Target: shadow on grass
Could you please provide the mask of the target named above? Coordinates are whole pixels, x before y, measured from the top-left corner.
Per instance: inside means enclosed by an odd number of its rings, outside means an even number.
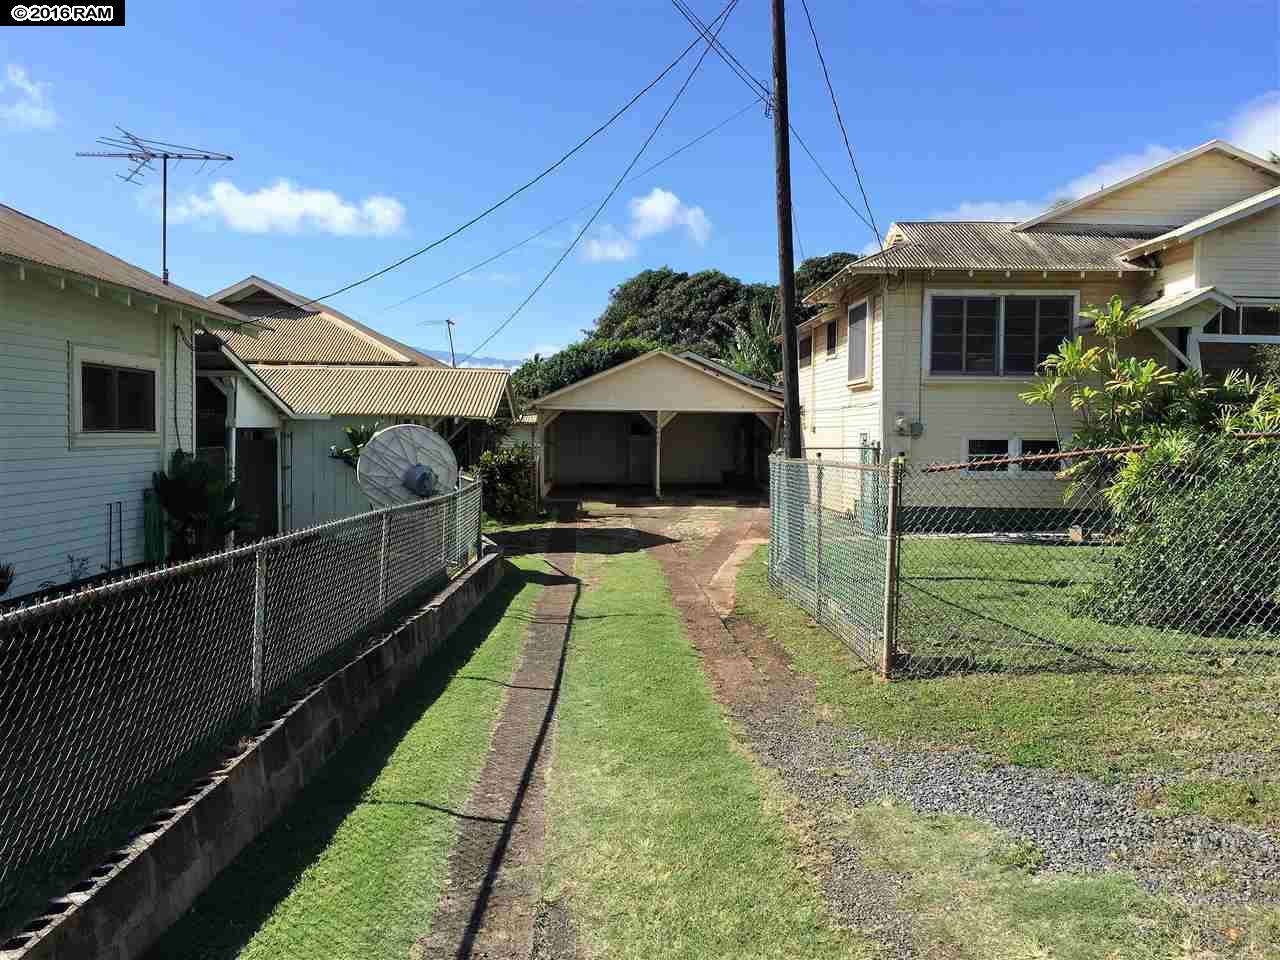
[[[501,581],[490,596],[468,618],[442,649],[423,663],[418,675],[389,708],[377,715],[373,724],[356,733],[273,825],[245,849],[147,955],[147,959],[226,960],[237,956],[327,846],[345,819],[358,806],[369,803],[366,793],[401,740],[447,687],[503,617],[524,585],[547,575],[523,571],[508,563]],[[417,806],[457,816],[453,810],[418,801]]]
[[[611,555],[644,551],[653,547],[674,542],[671,538],[630,527],[587,527],[578,530],[577,553]],[[547,527],[510,531],[494,531],[487,535],[502,547],[507,556],[519,556],[529,554],[540,554],[548,552],[552,536],[556,534],[558,527]]]

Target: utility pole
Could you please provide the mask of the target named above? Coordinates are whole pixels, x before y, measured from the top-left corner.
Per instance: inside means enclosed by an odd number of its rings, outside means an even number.
[[[201,160],[201,170],[209,162],[227,163],[234,159],[232,155],[138,137],[121,128],[117,127],[121,137],[100,137],[97,143],[114,149],[109,151],[76,152],[77,157],[125,159],[134,164],[127,175],[117,174],[118,178],[127,183],[138,185],[145,170],[154,170],[153,163],[159,159],[161,165],[162,183],[162,281],[167,284],[169,277],[167,265],[167,185],[169,160]]]
[[[774,124],[779,277],[779,291],[782,313],[783,368],[785,437],[785,456],[799,459],[802,455],[798,380],[798,361],[794,270],[792,201],[791,192],[786,48],[784,0],[772,0],[773,72],[773,94],[772,103]]]

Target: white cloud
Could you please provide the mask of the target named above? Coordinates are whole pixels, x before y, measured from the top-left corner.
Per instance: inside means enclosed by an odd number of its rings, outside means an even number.
[[[630,221],[625,232],[610,224],[603,224],[583,245],[582,258],[589,262],[626,261],[638,253],[638,241],[680,228],[687,230],[689,237],[700,246],[705,246],[711,234],[712,224],[702,208],[687,205],[673,192],[660,188],[655,188],[646,195],[632,198],[629,203]]]
[[[626,260],[634,256],[637,251],[637,244],[630,238],[611,225],[605,224],[599,228],[594,236],[587,238],[584,244],[582,257],[589,262],[614,262]]]
[[[1280,153],[1280,89],[1273,89],[1252,100],[1244,106],[1227,122],[1226,139],[1235,145],[1265,158],[1272,152]]]
[[[546,357],[556,353],[565,348],[563,344],[556,344],[543,343],[536,344],[525,353],[520,360],[526,360],[531,358],[535,355]]]
[[[640,239],[662,233],[679,226],[687,227],[690,237],[700,246],[705,246],[711,231],[711,224],[702,207],[691,207],[685,204],[672,192],[655,187],[648,195],[631,199],[630,206],[632,220],[631,231],[633,237]]]
[[[1053,194],[1053,199],[1066,198],[1075,199],[1126,179],[1148,168],[1171,158],[1182,150],[1158,144],[1150,144],[1140,151],[1123,154],[1098,166],[1088,173],[1074,179]]]
[[[358,203],[346,200],[333,191],[297,187],[285,178],[269,186],[247,194],[227,180],[214,183],[205,194],[191,194],[179,200],[171,207],[170,216],[175,222],[207,220],[223,223],[235,231],[259,234],[276,232],[292,234],[310,230],[341,236],[384,236],[398,232],[404,225],[407,209],[398,199],[383,195],[371,195]]]
[[[0,93],[4,93],[4,102],[0,102],[0,124],[14,130],[50,129],[57,124],[58,116],[49,99],[49,84],[31,79],[25,68],[15,64],[7,64],[4,79],[0,84]]]
[[[882,246],[879,240],[871,239],[857,251],[859,257],[864,257],[879,253]]]

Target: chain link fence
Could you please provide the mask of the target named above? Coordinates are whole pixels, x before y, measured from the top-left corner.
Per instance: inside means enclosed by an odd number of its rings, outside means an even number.
[[[810,460],[772,459],[770,579],[775,589],[796,603],[888,677],[945,673],[1099,669],[1134,672],[1264,672],[1280,667],[1280,446],[1270,439],[1265,446],[1224,456],[1218,447],[1182,450],[1175,456],[1128,457],[1137,450],[973,460],[969,463],[921,467],[896,462],[853,470]],[[878,613],[871,597],[878,587],[882,603]],[[886,573],[873,576],[882,559]]]
[[[13,916],[49,886],[66,880],[165,801],[170,802],[212,750],[256,729],[261,716],[352,645],[368,627],[403,600],[443,583],[480,553],[481,495],[480,482],[466,479],[460,489],[444,496],[347,518],[0,614],[0,917]]]

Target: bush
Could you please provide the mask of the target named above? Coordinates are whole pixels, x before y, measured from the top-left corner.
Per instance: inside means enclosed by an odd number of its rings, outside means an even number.
[[[1112,497],[1125,524],[1123,541],[1105,578],[1081,590],[1072,612],[1110,623],[1133,623],[1207,630],[1260,625],[1280,628],[1280,556],[1274,546],[1280,542],[1280,501],[1275,492],[1280,472],[1280,452],[1273,441],[1264,446],[1222,443],[1207,444],[1182,462],[1163,461],[1157,449],[1133,460],[1124,498]]]
[[[504,522],[514,522],[531,517],[535,507],[535,460],[532,447],[526,443],[483,453],[476,469],[483,486],[484,509],[491,517]]]

